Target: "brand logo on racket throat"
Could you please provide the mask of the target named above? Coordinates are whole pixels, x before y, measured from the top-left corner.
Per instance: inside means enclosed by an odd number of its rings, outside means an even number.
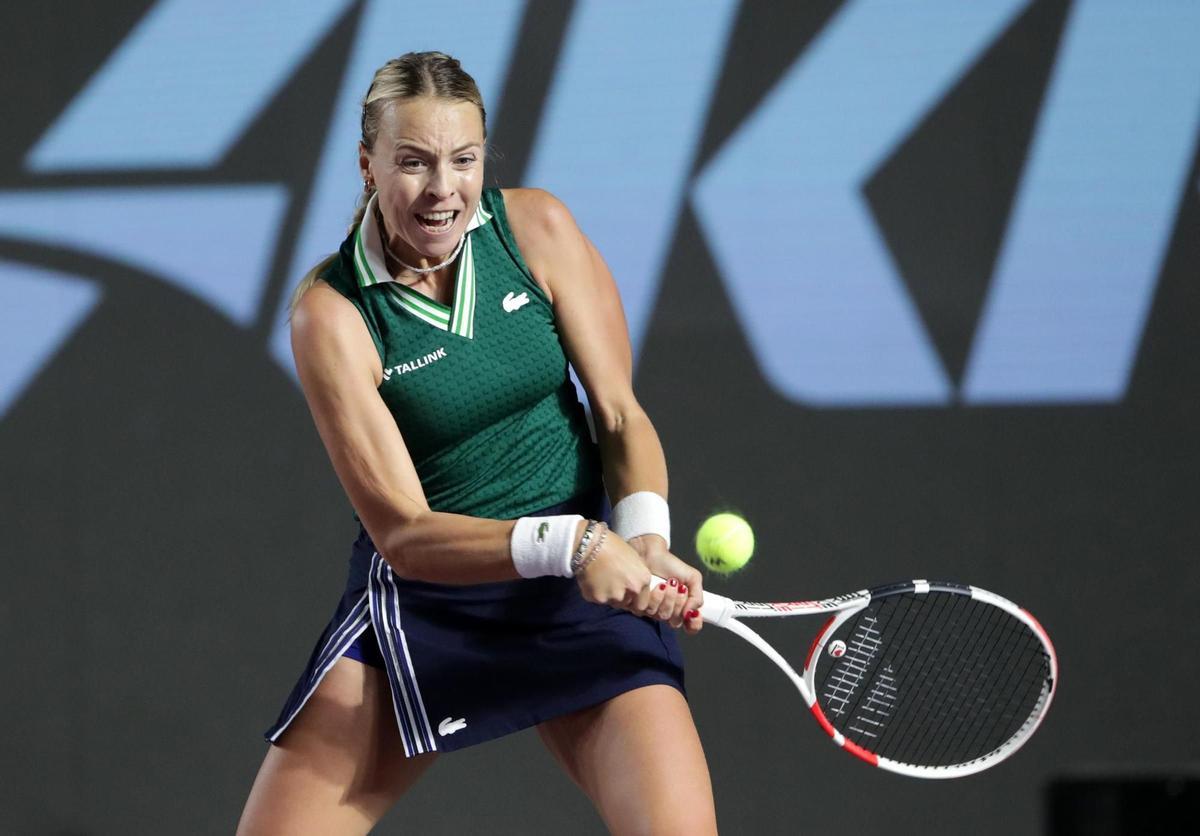
[[[393,375],[403,375],[424,367],[446,357],[446,347],[440,347],[435,350],[426,354],[422,357],[387,368],[383,370],[384,381],[390,380]]]
[[[846,653],[846,645],[844,641],[840,640],[835,640],[829,644],[828,651],[829,655],[835,658],[840,658]]]
[[[447,736],[455,733],[467,727],[467,723],[464,717],[456,720],[449,716],[439,722],[438,731],[440,736]]]

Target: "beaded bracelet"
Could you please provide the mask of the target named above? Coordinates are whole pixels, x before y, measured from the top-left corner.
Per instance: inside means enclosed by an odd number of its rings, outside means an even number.
[[[601,522],[595,525],[601,531],[595,542],[584,551],[582,543],[580,543],[580,549],[571,560],[571,575],[581,575],[600,554],[600,547],[604,545],[604,540],[608,535],[608,526]]]
[[[570,560],[570,567],[573,575],[578,573],[578,566],[585,554],[588,546],[595,534],[597,527],[600,523],[593,520],[587,520],[586,526],[578,546],[575,551]]]

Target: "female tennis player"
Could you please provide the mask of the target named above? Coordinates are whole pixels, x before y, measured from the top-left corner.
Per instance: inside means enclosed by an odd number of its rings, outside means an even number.
[[[239,834],[366,833],[442,753],[532,726],[614,833],[716,833],[709,771],[683,692],[681,656],[671,627],[700,630],[701,575],[670,553],[666,465],[658,436],[632,392],[631,350],[618,294],[605,264],[560,201],[540,190],[484,188],[486,114],[476,85],[455,59],[440,53],[409,53],[378,70],[363,104],[360,164],[364,185],[362,209],[341,249],[303,279],[293,299],[292,344],[300,379],[320,435],[362,527],[352,548],[346,592],[276,723],[266,733],[270,746],[242,814]],[[593,442],[568,372],[569,360],[588,393],[599,443]],[[638,224],[639,206],[629,206],[629,223]],[[648,587],[652,572],[669,582]]]

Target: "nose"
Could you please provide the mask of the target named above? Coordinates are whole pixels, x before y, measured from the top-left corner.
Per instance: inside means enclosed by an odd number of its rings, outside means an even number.
[[[427,185],[427,193],[438,201],[452,196],[454,190],[452,183],[451,173],[446,165],[438,165],[431,168],[430,175]]]

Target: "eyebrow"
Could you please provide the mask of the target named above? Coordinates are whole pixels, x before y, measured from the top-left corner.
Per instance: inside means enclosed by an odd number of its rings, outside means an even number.
[[[407,148],[419,151],[426,153],[430,153],[428,148],[422,145],[402,140],[400,140],[394,145],[395,150],[399,150]],[[453,154],[457,154],[469,149],[481,147],[481,143],[475,142],[470,142],[459,147],[450,152]]]

